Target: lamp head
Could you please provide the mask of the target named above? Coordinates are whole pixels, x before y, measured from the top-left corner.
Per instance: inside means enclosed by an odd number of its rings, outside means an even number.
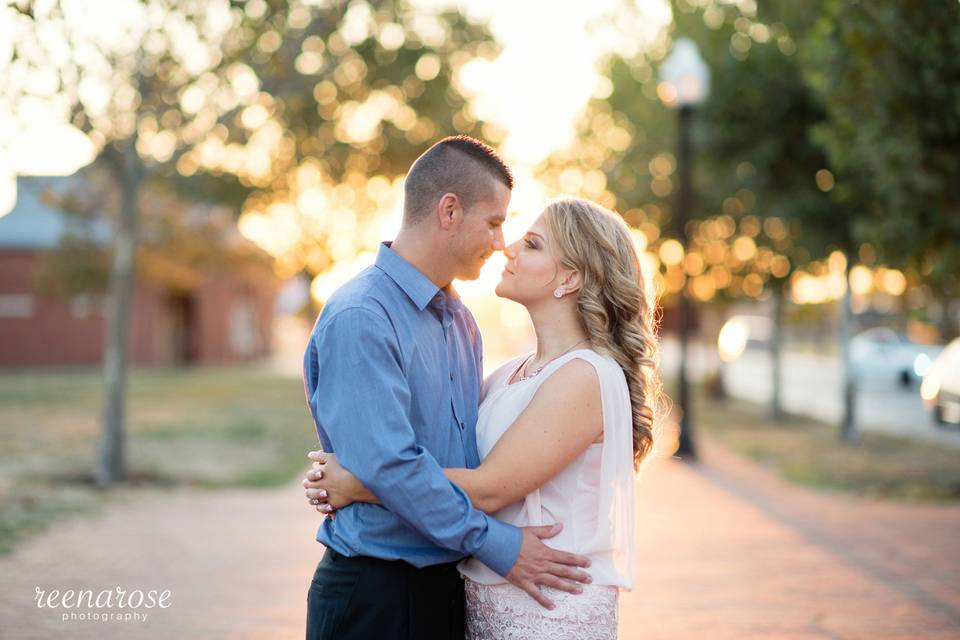
[[[661,81],[657,89],[658,95],[665,105],[673,109],[700,105],[706,98],[709,91],[709,69],[700,55],[696,44],[688,38],[681,38],[675,41],[672,51],[660,66]]]

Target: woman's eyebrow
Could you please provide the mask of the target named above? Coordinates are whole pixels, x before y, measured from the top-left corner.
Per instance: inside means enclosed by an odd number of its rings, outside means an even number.
[[[532,231],[527,231],[525,235],[531,235],[535,236],[540,239],[543,240],[543,236],[542,236],[536,232]]]

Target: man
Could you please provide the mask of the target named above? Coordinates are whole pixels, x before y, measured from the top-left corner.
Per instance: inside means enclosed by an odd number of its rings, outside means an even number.
[[[476,279],[487,257],[504,247],[502,229],[513,184],[511,172],[493,150],[478,140],[461,136],[440,140],[415,161],[405,180],[403,225],[394,243],[381,245],[375,264],[338,290],[328,301],[315,326],[305,354],[304,373],[307,397],[322,445],[382,501],[383,506],[356,502],[323,521],[316,538],[328,548],[315,573],[308,595],[307,639],[411,638],[463,638],[463,583],[454,565],[470,554],[530,593],[559,579],[573,592],[571,579],[586,582],[587,558],[552,550],[539,540],[557,534],[555,527],[517,528],[498,521],[473,508],[466,493],[445,478],[443,467],[479,467],[475,428],[482,376],[481,341],[476,323],[451,286],[453,278]]]

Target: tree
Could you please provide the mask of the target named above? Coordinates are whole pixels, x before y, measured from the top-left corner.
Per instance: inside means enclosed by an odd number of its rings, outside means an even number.
[[[827,120],[816,129],[816,138],[845,180],[837,185],[837,197],[845,203],[857,198],[865,213],[856,231],[877,248],[880,260],[915,270],[932,290],[941,307],[941,335],[946,339],[957,335],[959,327],[950,310],[960,296],[960,156],[960,30],[960,4],[947,0],[900,3],[878,3],[826,0],[819,18],[804,37],[806,75],[825,105]]]
[[[696,41],[713,73],[710,96],[701,110],[693,136],[699,159],[693,176],[698,196],[696,219],[687,224],[691,243],[681,261],[660,261],[665,306],[673,305],[681,294],[717,306],[742,297],[758,298],[766,291],[773,297],[774,333],[772,360],[775,375],[771,414],[779,416],[783,295],[796,268],[827,257],[833,250],[842,250],[852,268],[857,203],[838,201],[830,191],[839,179],[812,131],[828,119],[821,95],[809,86],[798,48],[816,13],[790,3],[695,3],[678,0],[672,3],[674,19],[671,37],[686,36]],[[672,119],[657,99],[657,64],[667,45],[629,59],[611,57],[608,73],[613,88],[609,97],[593,101],[584,119],[583,141],[566,157],[556,157],[554,172],[561,175],[566,165],[592,162],[588,141],[593,138],[600,147],[613,125],[629,133],[626,145],[607,144],[602,160],[607,188],[630,222],[643,228],[654,250],[678,233],[671,223],[676,162],[670,151],[675,133]],[[852,399],[853,371],[846,356],[844,395]],[[847,345],[852,320],[849,311],[842,316],[841,345]],[[848,402],[844,425],[853,425],[853,402]]]
[[[774,383],[769,414],[776,420],[782,416],[781,398],[782,370],[781,358],[784,297],[793,268],[826,256],[833,249],[852,245],[850,218],[816,182],[817,173],[827,171],[828,163],[824,151],[813,142],[810,130],[824,121],[825,113],[818,95],[806,84],[789,27],[780,21],[775,2],[761,6],[759,15],[744,16],[730,7],[710,6],[717,15],[704,21],[689,21],[691,31],[704,31],[703,22],[728,37],[727,49],[715,53],[715,84],[704,110],[705,128],[704,153],[712,173],[717,196],[726,199],[742,189],[754,196],[759,232],[755,237],[758,246],[779,255],[777,266],[762,275],[772,298],[772,323],[771,356]],[[733,213],[742,208],[742,200],[729,202]]]
[[[128,329],[145,184],[164,185],[200,197],[256,210],[283,201],[316,214],[314,202],[296,200],[299,187],[344,184],[352,193],[363,192],[367,177],[375,171],[388,177],[401,175],[428,139],[455,130],[472,132],[480,126],[464,109],[465,101],[450,82],[456,65],[481,52],[489,38],[483,27],[466,23],[458,14],[417,14],[402,3],[325,3],[272,0],[188,2],[173,0],[129,0],[92,7],[68,0],[55,3],[24,1],[15,5],[17,28],[11,72],[4,76],[2,94],[15,101],[34,92],[37,82],[27,82],[33,72],[54,78],[50,99],[67,106],[71,120],[97,147],[97,162],[111,172],[120,195],[109,277],[109,327],[104,359],[105,398],[99,481],[105,485],[124,478],[124,438]],[[299,240],[277,254],[288,274],[308,265],[318,270],[329,264],[336,226],[313,227],[290,234],[304,236],[309,252]]]

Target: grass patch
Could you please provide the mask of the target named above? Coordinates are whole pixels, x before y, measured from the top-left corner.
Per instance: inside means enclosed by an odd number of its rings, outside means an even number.
[[[9,552],[15,543],[65,517],[96,513],[106,504],[151,491],[188,486],[208,489],[275,486],[289,481],[307,465],[306,452],[317,444],[299,378],[283,377],[250,368],[215,368],[207,369],[154,369],[133,371],[129,381],[127,440],[128,482],[107,492],[92,483],[99,448],[102,384],[99,369],[0,371],[0,436],[5,444],[0,450],[0,554]]]
[[[786,415],[782,422],[774,422],[767,418],[764,407],[739,399],[712,400],[699,393],[697,398],[697,424],[705,435],[738,452],[775,469],[784,479],[818,488],[886,498],[929,501],[954,501],[960,499],[960,450],[879,433],[862,433],[857,443],[844,443],[838,439],[838,427],[803,416]]]

